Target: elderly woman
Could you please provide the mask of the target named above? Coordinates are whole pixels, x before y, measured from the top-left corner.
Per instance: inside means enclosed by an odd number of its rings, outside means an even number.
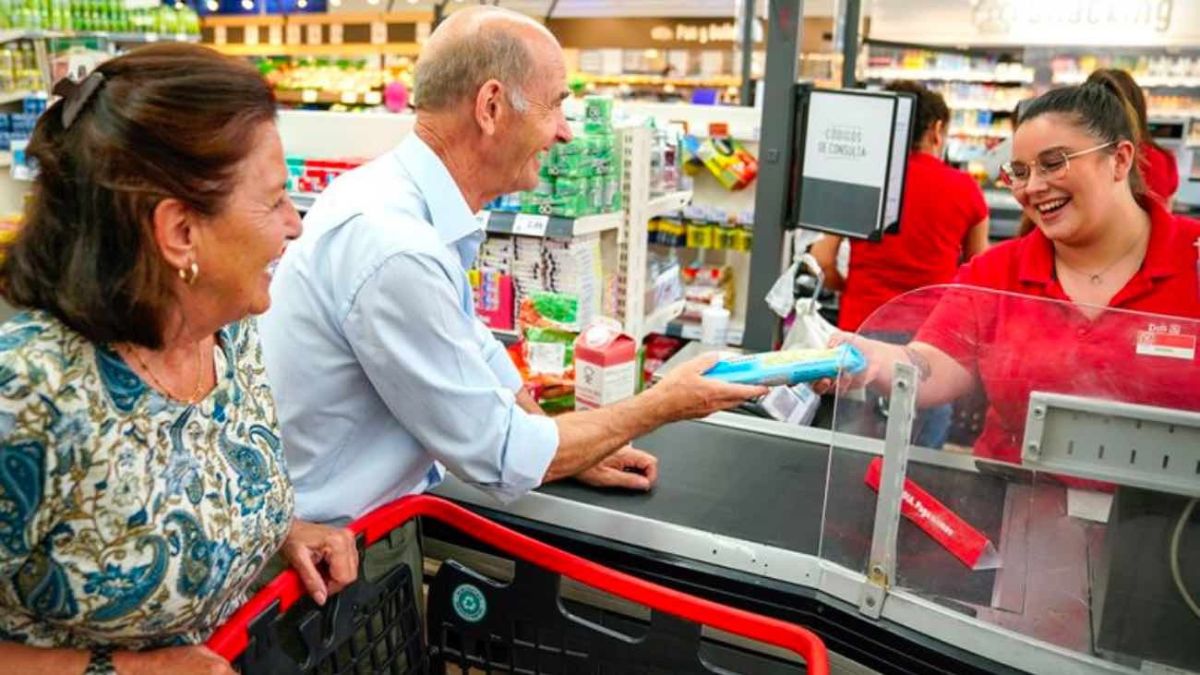
[[[7,672],[228,672],[229,665],[199,643],[243,601],[251,582],[278,549],[297,568],[317,603],[354,579],[358,558],[348,531],[293,521],[293,496],[284,463],[272,394],[265,377],[254,316],[268,309],[271,269],[302,226],[285,190],[287,176],[270,89],[252,68],[199,46],[163,44],[138,50],[105,63],[79,84],[64,83],[55,91],[63,96],[40,120],[28,151],[40,167],[23,231],[6,253],[0,279],[7,300],[29,310],[0,327],[0,641],[0,661]]]

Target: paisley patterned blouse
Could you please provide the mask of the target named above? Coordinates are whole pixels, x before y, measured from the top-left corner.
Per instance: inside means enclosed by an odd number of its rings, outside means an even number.
[[[286,537],[292,519],[293,497],[282,454],[273,399],[266,380],[257,331],[252,319],[232,324],[220,330],[216,358],[217,385],[208,397],[194,406],[172,401],[146,385],[111,348],[95,345],[44,312],[31,312],[15,317],[0,327],[0,639],[41,646],[147,648],[201,642],[245,600],[247,588]]]

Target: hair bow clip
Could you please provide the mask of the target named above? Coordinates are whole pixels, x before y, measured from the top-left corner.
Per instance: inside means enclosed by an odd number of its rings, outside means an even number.
[[[78,117],[86,105],[104,83],[105,79],[103,74],[96,69],[80,82],[76,83],[67,78],[63,78],[53,87],[53,93],[63,98],[62,120],[63,128],[68,129]]]

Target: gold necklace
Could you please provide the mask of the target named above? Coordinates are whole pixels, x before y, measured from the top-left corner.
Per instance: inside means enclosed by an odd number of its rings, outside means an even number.
[[[157,378],[152,370],[134,346],[128,346],[125,350],[132,354],[143,371],[148,375],[155,387],[169,397],[191,405],[198,403],[202,398],[202,392],[204,381],[202,359],[202,342],[196,351],[196,385],[190,398],[177,396]]]
[[[1086,272],[1078,269],[1069,264],[1059,256],[1055,257],[1057,262],[1062,265],[1067,269],[1077,274],[1087,276],[1091,285],[1100,285],[1103,281],[1103,275],[1110,271],[1119,263],[1126,259],[1130,253],[1134,251],[1142,242],[1142,237],[1138,237],[1134,242],[1133,245],[1106,267],[1098,272],[1092,273]]]

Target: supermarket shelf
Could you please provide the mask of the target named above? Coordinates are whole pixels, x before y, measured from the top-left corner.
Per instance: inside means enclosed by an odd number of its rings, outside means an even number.
[[[654,331],[670,336],[690,340],[699,340],[701,336],[701,323],[694,321],[675,320],[668,323],[663,331]],[[734,319],[729,322],[727,333],[727,343],[731,346],[741,346],[745,327],[744,320]]]
[[[296,44],[285,44],[275,45],[267,44],[247,45],[243,44],[207,45],[227,55],[240,56],[329,56],[364,57],[383,55],[418,56],[421,46],[416,43],[389,43],[379,44],[356,43],[352,44],[324,44],[318,45]]]
[[[480,219],[486,218],[486,230],[490,233],[551,238],[568,238],[617,229],[624,223],[624,213],[611,213],[573,218],[494,211],[481,213]]]
[[[693,196],[693,192],[689,190],[685,190],[667,193],[656,197],[651,198],[648,204],[648,217],[653,218],[675,212],[681,210],[691,202]]]
[[[1010,138],[1013,132],[1008,129],[1001,129],[974,127],[952,127],[949,131],[949,135],[954,136],[967,136],[997,138]]]
[[[139,32],[75,31],[48,31],[9,30],[0,32],[0,43],[23,39],[54,39],[97,38],[124,43],[150,43],[163,41],[196,42],[200,39],[198,35],[190,34],[144,33]]]
[[[1011,113],[1015,110],[1016,102],[1009,105],[1002,103],[987,101],[953,100],[946,100],[947,106],[952,109],[967,110],[987,110],[995,112]]]
[[[950,70],[914,70],[899,68],[875,68],[866,70],[866,78],[871,79],[893,80],[900,79],[936,81],[1003,83],[1015,83],[1032,84],[1034,80],[1034,74],[1032,70],[1027,70],[1015,72]]]
[[[291,89],[276,89],[275,95],[277,102],[288,104],[331,104],[362,105],[382,105],[382,93],[378,91],[355,92],[351,91],[335,91],[308,89],[301,90]]]
[[[685,301],[681,299],[651,312],[647,317],[643,327],[642,334],[657,333],[665,333],[669,334],[667,330],[669,325],[682,313],[685,307]]]
[[[37,96],[42,92],[32,91],[15,91],[13,92],[0,92],[0,105],[22,101],[26,98],[32,96]]]
[[[1151,122],[1157,121],[1157,119],[1187,119],[1200,117],[1200,108],[1193,108],[1189,109],[1151,109],[1147,112]]]
[[[1143,87],[1190,88],[1200,88],[1200,77],[1163,76],[1159,75],[1135,75],[1134,77],[1138,84]],[[1067,72],[1065,73],[1055,73],[1052,78],[1053,83],[1063,85],[1080,84],[1086,81],[1090,73],[1076,72]]]
[[[730,76],[723,76],[688,78],[666,78],[655,75],[584,75],[587,82],[602,85],[658,86],[669,85],[686,88],[693,87],[716,88],[734,86],[739,86],[741,82],[740,77]]]

